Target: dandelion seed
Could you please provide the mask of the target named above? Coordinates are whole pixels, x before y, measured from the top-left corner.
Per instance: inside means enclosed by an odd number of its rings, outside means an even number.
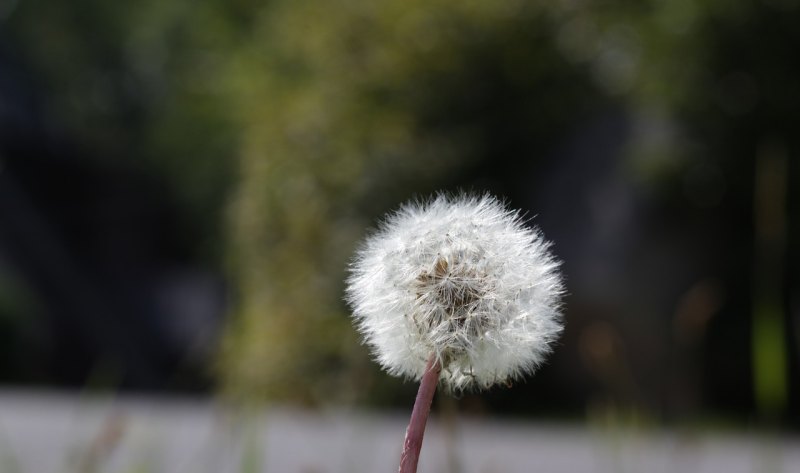
[[[358,252],[351,268],[347,291],[356,325],[379,362],[389,373],[418,380],[422,378],[428,360],[433,353],[442,367],[441,384],[453,390],[483,389],[517,379],[534,371],[542,362],[562,329],[559,307],[562,288],[557,262],[550,254],[549,245],[537,230],[526,227],[518,212],[509,210],[493,196],[448,198],[441,194],[430,202],[406,204],[388,217],[375,234],[369,237]]]

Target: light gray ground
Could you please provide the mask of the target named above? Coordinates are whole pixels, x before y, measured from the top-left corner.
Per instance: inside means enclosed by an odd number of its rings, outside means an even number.
[[[0,473],[118,472],[123,473],[246,473],[265,472],[288,473],[395,472],[407,420],[406,416],[341,410],[313,412],[277,408],[239,415],[212,401],[85,397],[74,395],[0,390]],[[449,430],[434,417],[425,436],[419,472],[478,473],[508,472],[563,473],[649,472],[800,473],[800,439],[792,437],[772,437],[743,434],[682,433],[520,423],[487,419],[459,419]]]

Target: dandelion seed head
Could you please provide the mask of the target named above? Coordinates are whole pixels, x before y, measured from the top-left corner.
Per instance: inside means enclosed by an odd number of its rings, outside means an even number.
[[[391,374],[420,380],[431,355],[435,355],[442,366],[440,382],[451,390],[484,389],[498,383],[507,383],[533,372],[542,363],[562,329],[560,303],[563,287],[556,260],[549,251],[550,245],[536,229],[526,226],[519,213],[508,209],[497,199],[488,195],[451,197],[441,194],[429,201],[408,203],[387,217],[375,233],[365,240],[351,265],[346,292],[355,323],[379,363]]]

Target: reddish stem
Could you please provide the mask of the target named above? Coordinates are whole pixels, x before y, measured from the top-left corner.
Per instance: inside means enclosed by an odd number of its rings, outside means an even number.
[[[418,392],[406,434],[400,462],[399,473],[416,473],[424,432],[432,401],[438,381],[441,367],[433,354],[427,364]]]

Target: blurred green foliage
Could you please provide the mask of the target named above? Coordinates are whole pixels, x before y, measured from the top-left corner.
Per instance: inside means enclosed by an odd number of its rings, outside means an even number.
[[[236,397],[283,399],[312,403],[353,398],[355,388],[367,390],[376,372],[350,325],[341,296],[347,261],[360,237],[376,217],[410,195],[459,184],[486,163],[520,163],[528,170],[573,122],[601,103],[622,107],[636,119],[627,157],[632,177],[673,193],[686,169],[705,161],[723,167],[734,195],[748,203],[754,152],[766,139],[797,147],[790,120],[800,105],[794,81],[784,69],[796,39],[797,4],[788,0],[726,2],[721,0],[563,1],[551,2],[435,0],[257,1],[184,0],[127,2],[22,0],[4,21],[47,90],[47,110],[100,157],[138,163],[158,171],[186,205],[185,243],[192,253],[225,266],[233,282],[234,302],[216,370],[223,390]]]

